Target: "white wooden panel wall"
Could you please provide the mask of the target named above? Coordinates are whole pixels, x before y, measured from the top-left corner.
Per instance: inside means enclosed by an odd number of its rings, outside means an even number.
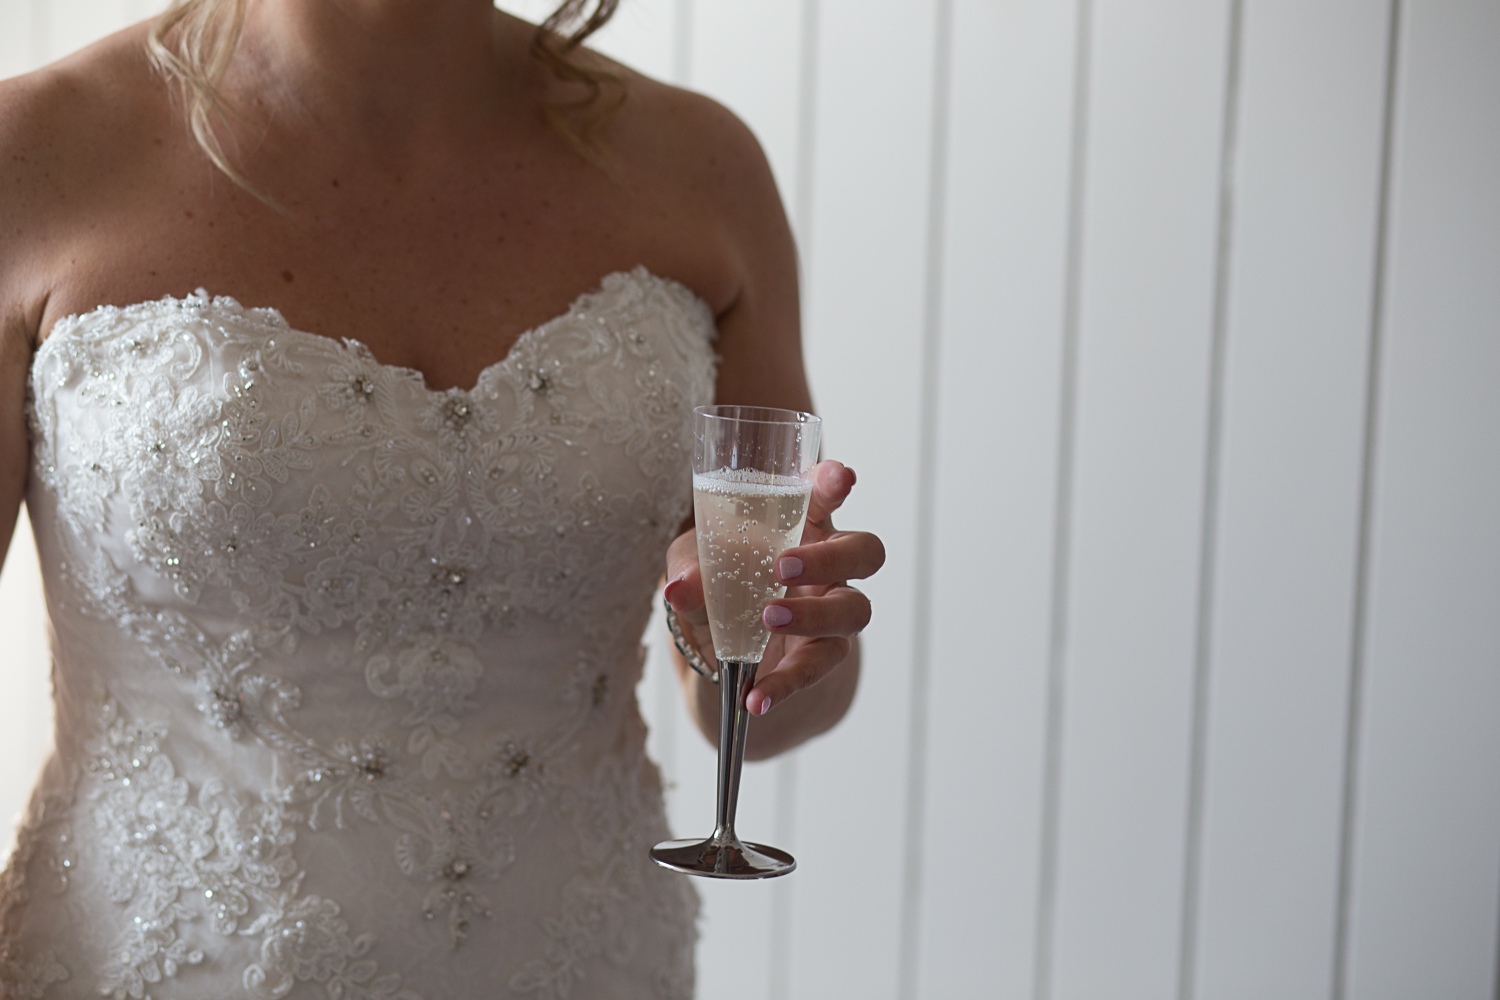
[[[1342,787],[1368,356],[1370,339],[1389,10],[1362,0],[1311,5],[1279,0],[1248,5],[1242,22],[1225,268],[1221,273],[1225,351],[1217,522],[1204,607],[1206,677],[1199,865],[1196,878],[1197,926],[1185,942],[1183,974],[1194,996],[1240,1000],[1324,998],[1332,981],[1337,905]]]
[[[946,237],[942,250],[941,360],[929,702],[916,990],[907,997],[1021,997],[1030,995],[1035,945],[1058,427],[1071,130],[1078,18],[1070,5],[958,1],[953,10]]]
[[[1369,576],[1351,848],[1347,993],[1351,998],[1493,997],[1496,988],[1496,884],[1500,872],[1500,609],[1500,183],[1500,7],[1493,3],[1403,3],[1396,73],[1393,158],[1377,408],[1370,429],[1374,442]]]
[[[844,523],[881,531],[891,552],[866,640],[867,675],[851,720],[795,755],[748,769],[741,813],[748,831],[796,851],[803,868],[769,885],[704,884],[699,994],[714,1000],[806,998],[1487,999],[1495,996],[1500,882],[1500,168],[1500,9],[1486,0],[1073,0],[626,0],[599,45],[643,71],[704,90],[740,113],[764,143],[802,244],[808,365],[833,454],[862,474]],[[47,679],[33,549],[22,541],[0,582],[0,622],[9,652],[0,693],[0,814],[15,815],[47,741]],[[0,76],[22,72],[149,13],[160,0],[0,0]],[[678,832],[705,831],[712,806],[712,752],[685,719],[656,631],[642,698]],[[521,0],[516,11],[540,17],[547,0]]]
[[[1039,933],[1053,937],[1049,963],[1039,970],[1042,997],[1170,996],[1177,977],[1194,642],[1223,100],[1228,32],[1228,4],[1192,1],[1097,5],[1092,14],[1077,339],[1076,435],[1071,496],[1062,512],[1072,539],[1066,553],[1066,634],[1060,662],[1064,674],[1054,910]]]
[[[795,849],[805,870],[797,885],[790,970],[792,998],[893,997],[899,970],[912,642],[920,392],[920,337],[923,329],[934,11],[934,0],[911,0],[886,6],[876,18],[860,0],[823,0],[817,66],[817,127],[807,295],[808,363],[816,393],[828,429],[825,450],[862,473],[861,485],[841,516],[842,523],[878,530],[886,542],[889,571],[866,588],[884,623],[869,639],[861,689],[847,732],[809,745],[799,762]]]

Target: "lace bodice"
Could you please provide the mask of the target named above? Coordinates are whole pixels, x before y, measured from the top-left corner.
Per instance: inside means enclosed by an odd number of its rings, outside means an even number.
[[[58,741],[11,863],[0,878],[0,993],[8,997],[312,996],[435,1000],[502,993],[547,997],[690,995],[693,898],[683,880],[649,869],[644,850],[665,833],[657,774],[646,760],[633,690],[641,665],[639,642],[665,546],[688,511],[689,413],[713,392],[712,315],[687,289],[639,270],[611,276],[562,316],[528,332],[468,390],[430,391],[419,373],[378,363],[363,345],[292,330],[277,313],[201,293],[63,319],[35,355],[31,379],[32,474],[27,500],[39,540],[54,638]]]

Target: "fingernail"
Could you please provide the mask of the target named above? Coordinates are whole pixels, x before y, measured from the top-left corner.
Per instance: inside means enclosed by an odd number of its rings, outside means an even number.
[[[769,696],[765,696],[762,701],[759,713],[759,715],[763,716],[768,713],[773,702]]]
[[[783,557],[778,562],[778,575],[784,580],[789,580],[800,576],[804,571],[804,563],[799,557]]]
[[[763,613],[763,621],[769,627],[777,627],[789,624],[792,620],[793,616],[790,610],[782,606],[776,605],[771,605],[766,607]]]
[[[686,574],[683,572],[672,578],[665,586],[662,594],[669,603],[673,603],[673,588],[681,584]]]

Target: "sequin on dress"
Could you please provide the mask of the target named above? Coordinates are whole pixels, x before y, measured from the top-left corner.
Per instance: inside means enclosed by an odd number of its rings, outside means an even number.
[[[9,998],[326,998],[330,1000],[464,1000],[504,996],[577,999],[690,997],[696,899],[685,880],[651,868],[645,851],[666,834],[658,773],[648,760],[633,690],[642,666],[640,640],[665,547],[689,509],[689,412],[713,397],[713,316],[689,290],[640,270],[612,275],[558,318],[528,332],[468,390],[431,391],[416,371],[379,364],[363,345],[290,329],[278,313],[203,294],[96,311],[61,321],[34,357],[28,400],[33,466],[26,496],[41,556],[53,635],[57,751],[47,765],[0,885],[0,995]]]

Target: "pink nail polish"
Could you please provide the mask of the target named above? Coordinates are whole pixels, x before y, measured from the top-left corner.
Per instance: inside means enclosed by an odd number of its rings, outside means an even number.
[[[763,613],[763,621],[769,627],[777,627],[789,624],[792,620],[793,616],[790,610],[780,605],[772,605],[766,607]]]
[[[769,696],[763,698],[760,708],[759,715],[763,716],[768,713],[773,701]]]
[[[784,580],[790,580],[800,576],[804,571],[805,567],[803,561],[799,558],[794,556],[782,557],[778,562],[778,575]]]

